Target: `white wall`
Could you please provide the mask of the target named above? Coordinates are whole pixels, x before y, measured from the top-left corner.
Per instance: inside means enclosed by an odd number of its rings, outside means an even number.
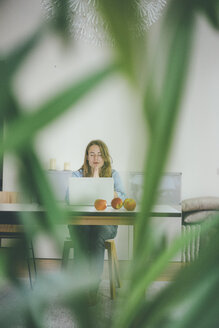
[[[48,168],[50,158],[56,158],[57,164],[57,169],[63,169],[64,162],[70,162],[72,169],[76,170],[82,165],[85,147],[90,140],[96,138],[103,139],[109,147],[113,160],[113,165],[121,174],[126,185],[126,175],[128,171],[142,171],[147,141],[147,134],[141,109],[126,80],[119,76],[112,76],[74,108],[39,133],[36,139],[36,147],[44,167]],[[187,86],[173,143],[173,147],[166,170],[171,171],[182,172],[182,198],[212,195],[218,196],[219,174],[219,153],[218,149],[219,137],[218,123],[219,119],[219,34],[211,28],[204,18],[199,18],[197,33]],[[71,81],[76,81],[83,76],[108,62],[111,55],[111,49],[104,47],[97,47],[83,41],[77,41],[66,48],[53,36],[45,35],[44,39],[28,59],[18,73],[15,82],[16,90],[22,104],[27,108],[36,106],[50,95],[58,91]],[[1,3],[0,18],[0,52],[11,48],[26,36],[30,34],[42,20],[39,2],[32,0],[9,0]],[[16,168],[11,157],[7,157],[4,161],[4,190],[16,190],[15,173]]]
[[[183,173],[182,180],[182,197],[184,198],[203,196],[219,196],[219,154],[218,150],[219,138],[219,130],[218,126],[219,116],[219,35],[208,23],[205,19],[199,19],[198,23],[197,36],[194,46],[194,51],[189,74],[187,87],[178,124],[171,156],[169,160],[168,169],[171,171],[180,171]]]

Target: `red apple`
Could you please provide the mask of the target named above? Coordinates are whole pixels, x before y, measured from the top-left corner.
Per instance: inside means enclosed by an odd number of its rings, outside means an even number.
[[[107,201],[102,199],[97,199],[96,201],[95,199],[94,205],[97,210],[102,211],[106,209],[107,207]]]
[[[123,206],[123,202],[121,198],[117,197],[118,198],[114,198],[111,202],[111,206],[115,209],[119,209]]]
[[[136,205],[136,203],[134,199],[128,198],[126,199],[125,199],[123,204],[125,209],[129,211],[133,211],[135,209]]]

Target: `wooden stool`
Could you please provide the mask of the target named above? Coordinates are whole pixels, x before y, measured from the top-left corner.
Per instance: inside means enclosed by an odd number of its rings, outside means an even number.
[[[108,254],[109,275],[110,283],[110,291],[111,299],[114,299],[116,295],[116,283],[119,288],[121,287],[121,283],[119,271],[119,267],[115,244],[114,240],[106,240],[105,243],[105,249],[107,250]],[[62,259],[62,268],[66,268],[68,263],[69,258],[70,250],[74,248],[74,244],[70,238],[66,238],[64,242],[63,254]]]
[[[121,281],[119,271],[119,265],[117,256],[116,247],[114,240],[106,240],[105,243],[105,248],[108,252],[108,259],[109,271],[110,285],[110,289],[111,299],[114,299],[116,295],[116,282],[119,289],[121,286]]]

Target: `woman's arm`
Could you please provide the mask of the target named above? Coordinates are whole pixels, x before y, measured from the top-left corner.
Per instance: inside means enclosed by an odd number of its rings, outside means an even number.
[[[119,197],[124,201],[126,197],[126,196],[122,182],[122,181],[118,172],[114,170],[112,172],[112,176],[114,180],[114,195],[115,197]]]
[[[73,171],[72,173],[72,177],[83,177],[83,173],[82,169],[77,170],[79,171]]]

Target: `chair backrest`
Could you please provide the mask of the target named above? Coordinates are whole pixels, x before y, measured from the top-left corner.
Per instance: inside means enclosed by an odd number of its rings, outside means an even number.
[[[14,192],[4,191],[0,191],[0,203],[18,203],[19,201],[19,192]]]
[[[173,205],[179,205],[181,202],[181,185],[182,173],[178,172],[167,172],[163,174],[158,190],[158,193],[157,197],[156,204]],[[143,190],[144,178],[145,174],[142,172],[129,172],[129,193],[130,197],[135,199],[137,203],[140,203],[141,201]]]
[[[66,193],[68,188],[69,182],[69,178],[72,177],[72,171],[61,171],[51,170],[46,172],[49,179],[49,181],[53,190],[57,201],[60,202],[65,202],[66,200]]]

